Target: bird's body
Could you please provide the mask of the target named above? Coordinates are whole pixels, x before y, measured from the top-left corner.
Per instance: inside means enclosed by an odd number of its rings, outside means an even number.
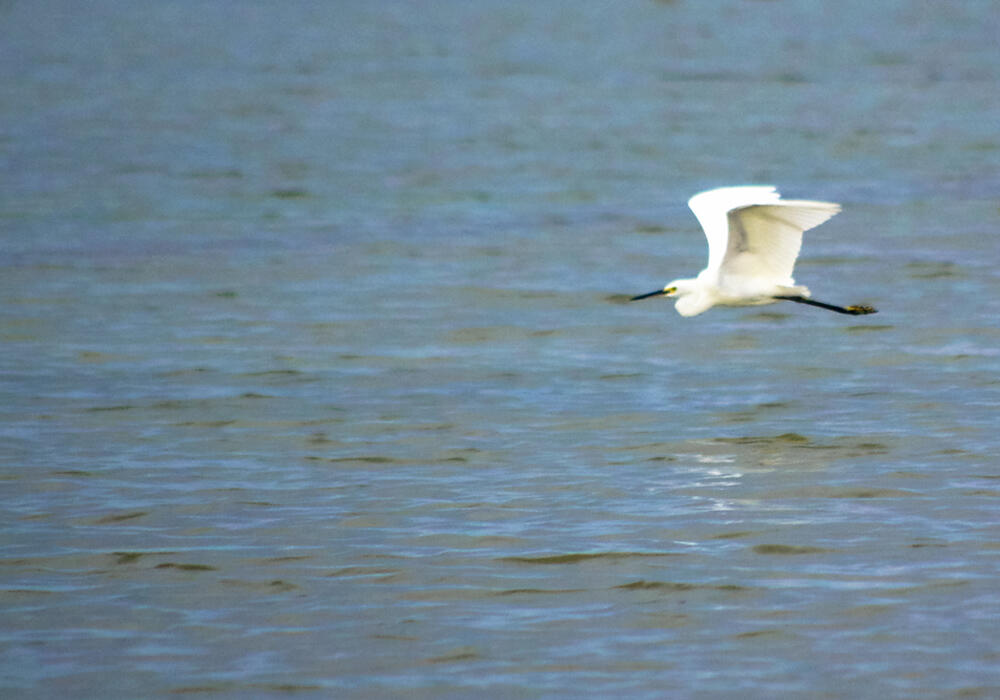
[[[875,313],[873,308],[865,306],[841,307],[811,300],[809,289],[795,284],[792,274],[800,249],[803,232],[823,223],[841,210],[840,204],[830,202],[803,200],[783,200],[775,188],[767,186],[742,186],[715,189],[697,194],[689,200],[689,205],[704,230],[709,246],[709,265],[695,278],[674,280],[660,290],[637,296],[634,300],[660,295],[676,298],[676,310],[683,316],[695,316],[715,306],[748,306],[768,304],[784,300],[793,301],[853,315]]]

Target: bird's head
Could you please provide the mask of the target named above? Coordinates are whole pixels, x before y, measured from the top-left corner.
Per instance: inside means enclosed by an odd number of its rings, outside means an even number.
[[[632,301],[658,296],[677,298],[675,308],[681,316],[691,316],[699,314],[708,309],[715,303],[710,294],[707,294],[703,286],[698,279],[678,279],[669,283],[661,289],[648,293],[632,297]]]

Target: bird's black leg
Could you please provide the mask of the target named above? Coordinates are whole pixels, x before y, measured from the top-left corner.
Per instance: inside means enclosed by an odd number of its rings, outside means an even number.
[[[844,314],[853,315],[864,315],[878,312],[875,308],[865,305],[854,305],[843,307],[813,300],[808,298],[796,296],[776,296],[774,299],[785,300],[817,307]]]

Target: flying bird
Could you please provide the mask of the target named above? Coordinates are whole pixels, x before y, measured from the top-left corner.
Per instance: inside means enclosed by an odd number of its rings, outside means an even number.
[[[684,317],[699,315],[715,306],[755,306],[787,301],[810,305],[844,314],[861,315],[876,313],[876,309],[866,305],[840,306],[813,300],[807,287],[795,284],[792,273],[800,250],[803,232],[822,224],[842,209],[838,203],[806,200],[783,200],[775,187],[767,186],[740,186],[714,189],[696,194],[687,202],[704,230],[709,246],[708,266],[694,278],[673,280],[661,289],[633,297],[632,301],[658,296],[676,298],[675,309]]]

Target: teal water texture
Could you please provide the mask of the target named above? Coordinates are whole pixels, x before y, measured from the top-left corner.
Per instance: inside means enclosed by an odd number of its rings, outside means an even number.
[[[4,536],[0,554],[0,688],[6,697],[519,697],[996,697],[1000,692],[997,649],[1000,351],[997,229],[1000,221],[998,16],[992,3],[686,2],[440,2],[18,3],[0,4],[0,344],[0,471]],[[739,183],[777,184],[787,196],[841,201],[844,212],[807,235],[795,277],[823,301],[877,305],[879,314],[856,319],[790,304],[678,317],[665,299],[626,304],[627,297],[702,269],[706,244],[684,202],[699,189]]]

